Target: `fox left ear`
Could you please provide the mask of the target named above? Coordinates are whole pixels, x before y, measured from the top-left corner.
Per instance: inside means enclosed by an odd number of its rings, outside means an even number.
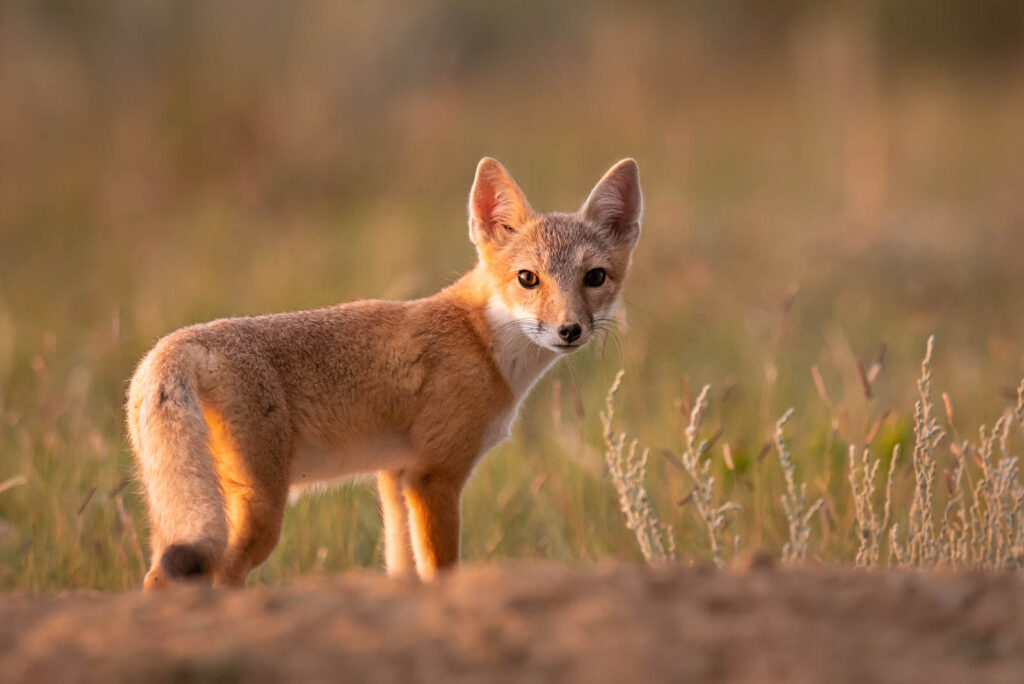
[[[618,241],[632,245],[637,242],[640,232],[640,223],[643,207],[643,202],[640,187],[638,166],[634,159],[626,158],[614,165],[597,184],[580,210],[582,216],[603,230],[607,231]]]

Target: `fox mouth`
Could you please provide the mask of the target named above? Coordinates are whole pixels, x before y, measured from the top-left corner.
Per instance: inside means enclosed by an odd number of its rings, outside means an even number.
[[[583,343],[575,343],[557,344],[551,345],[553,349],[557,350],[561,353],[568,353],[582,348]]]

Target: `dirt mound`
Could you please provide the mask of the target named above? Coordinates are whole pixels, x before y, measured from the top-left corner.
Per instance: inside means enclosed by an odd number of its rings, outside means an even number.
[[[0,599],[0,681],[324,681],[739,682],[943,682],[1022,681],[1024,671],[1024,580],[1015,576],[871,574],[836,569],[785,571],[768,568],[723,573],[675,566],[652,568],[613,564],[583,569],[540,563],[469,566],[426,587],[362,571],[334,578],[309,579],[288,587],[227,591],[191,587],[161,595],[77,593],[54,597],[8,595]]]

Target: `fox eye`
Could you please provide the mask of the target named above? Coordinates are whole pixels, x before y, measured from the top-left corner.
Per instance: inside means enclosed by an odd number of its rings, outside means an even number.
[[[590,270],[585,274],[584,281],[585,285],[589,287],[599,287],[605,282],[606,276],[606,271],[602,268],[595,268]]]
[[[518,273],[518,280],[521,286],[527,289],[531,289],[535,287],[539,284],[539,278],[534,272],[527,270],[520,270]]]

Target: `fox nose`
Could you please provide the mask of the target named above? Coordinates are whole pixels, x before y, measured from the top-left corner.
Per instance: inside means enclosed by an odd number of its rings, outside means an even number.
[[[558,329],[558,333],[561,339],[567,343],[571,343],[577,340],[581,335],[581,327],[577,322],[570,325],[561,325]]]

